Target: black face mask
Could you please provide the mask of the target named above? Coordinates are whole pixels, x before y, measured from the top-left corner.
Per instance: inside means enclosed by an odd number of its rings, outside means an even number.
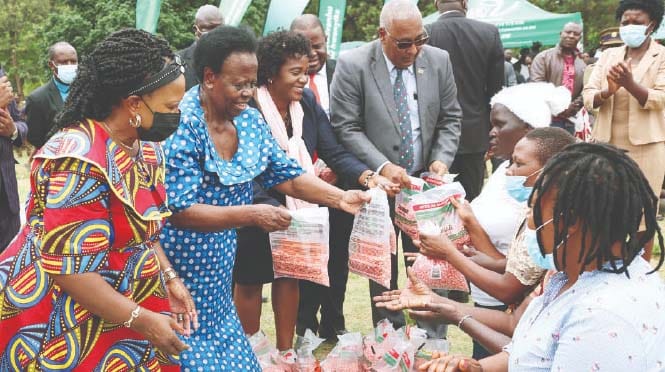
[[[181,114],[180,112],[176,113],[168,113],[154,112],[147,103],[143,102],[153,115],[153,123],[151,128],[146,130],[141,127],[137,129],[139,137],[142,141],[162,142],[175,132],[179,126]]]

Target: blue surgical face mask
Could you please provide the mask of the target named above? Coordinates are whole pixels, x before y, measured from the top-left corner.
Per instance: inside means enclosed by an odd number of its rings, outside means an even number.
[[[534,230],[526,226],[524,234],[525,234],[525,242],[529,256],[533,262],[539,267],[545,270],[557,270],[552,252],[544,255],[541,252],[537,237],[537,232],[545,226],[554,220],[550,219],[536,229]],[[562,241],[555,249],[558,249],[563,243]]]
[[[630,48],[638,48],[644,43],[647,38],[647,34],[646,33],[649,25],[628,25],[620,27],[619,32],[621,40]]]
[[[76,77],[77,71],[77,65],[57,65],[57,76],[60,81],[65,84],[70,85]]]
[[[528,178],[540,172],[543,169],[540,169],[528,176],[510,176],[506,175],[505,180],[505,184],[506,190],[510,196],[518,202],[523,203],[527,202],[530,195],[534,187],[529,187],[524,185]]]

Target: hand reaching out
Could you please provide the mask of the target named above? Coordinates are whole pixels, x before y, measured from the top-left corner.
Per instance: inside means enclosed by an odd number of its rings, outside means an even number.
[[[421,366],[419,371],[436,372],[482,372],[483,369],[479,362],[471,358],[459,356],[440,354],[437,353],[432,359]]]
[[[416,307],[422,307],[428,305],[434,298],[439,297],[431,289],[415,276],[411,268],[407,268],[407,275],[410,282],[405,289],[385,292],[380,296],[373,297],[373,300],[376,304],[377,307],[382,307],[392,311],[399,311],[405,309]]]

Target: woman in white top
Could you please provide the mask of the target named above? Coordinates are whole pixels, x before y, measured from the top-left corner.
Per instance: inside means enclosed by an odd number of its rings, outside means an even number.
[[[536,128],[548,128],[552,117],[570,104],[570,92],[564,88],[558,88],[548,83],[531,83],[503,89],[492,98],[490,150],[496,157],[509,160],[504,161],[489,179],[481,193],[470,205],[458,206],[462,219],[476,249],[467,251],[471,257],[466,257],[453,248],[459,257],[451,261],[470,281],[474,306],[503,311],[507,306],[519,300],[540,277],[534,282],[524,282],[521,277],[505,273],[506,255],[518,229],[525,219],[526,202],[529,192],[525,188],[533,185],[541,168],[552,155],[574,141],[571,136],[549,130],[531,141],[525,141],[518,157],[513,156],[517,143]],[[473,356],[477,359],[492,355],[474,339]],[[439,257],[447,253],[443,252],[423,251],[429,255]],[[452,243],[447,248],[454,247]]]
[[[656,197],[636,163],[623,152],[611,145],[581,143],[570,146],[548,163],[535,185],[531,199],[533,210],[529,223],[527,244],[541,254],[534,254],[534,259],[545,269],[554,269],[558,271],[546,286],[543,294],[530,303],[519,320],[512,339],[502,352],[480,361],[454,356],[435,358],[421,370],[439,371],[664,371],[665,364],[665,285],[656,271],[663,265],[663,255],[654,269],[641,257],[644,244],[655,237],[664,247],[662,234],[656,219]],[[417,293],[387,293],[382,300],[393,307],[397,304],[407,307],[433,308],[439,299],[421,290]],[[478,322],[467,314],[458,318],[465,327],[476,328]],[[647,233],[637,233],[643,220]]]

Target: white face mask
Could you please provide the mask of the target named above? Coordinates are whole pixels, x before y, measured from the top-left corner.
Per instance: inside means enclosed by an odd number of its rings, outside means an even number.
[[[625,26],[621,26],[619,30],[620,37],[627,46],[631,48],[638,48],[644,43],[647,38],[647,30],[650,25],[627,25]]]
[[[60,81],[68,85],[72,83],[75,78],[77,73],[77,69],[78,65],[57,65],[57,76]]]

